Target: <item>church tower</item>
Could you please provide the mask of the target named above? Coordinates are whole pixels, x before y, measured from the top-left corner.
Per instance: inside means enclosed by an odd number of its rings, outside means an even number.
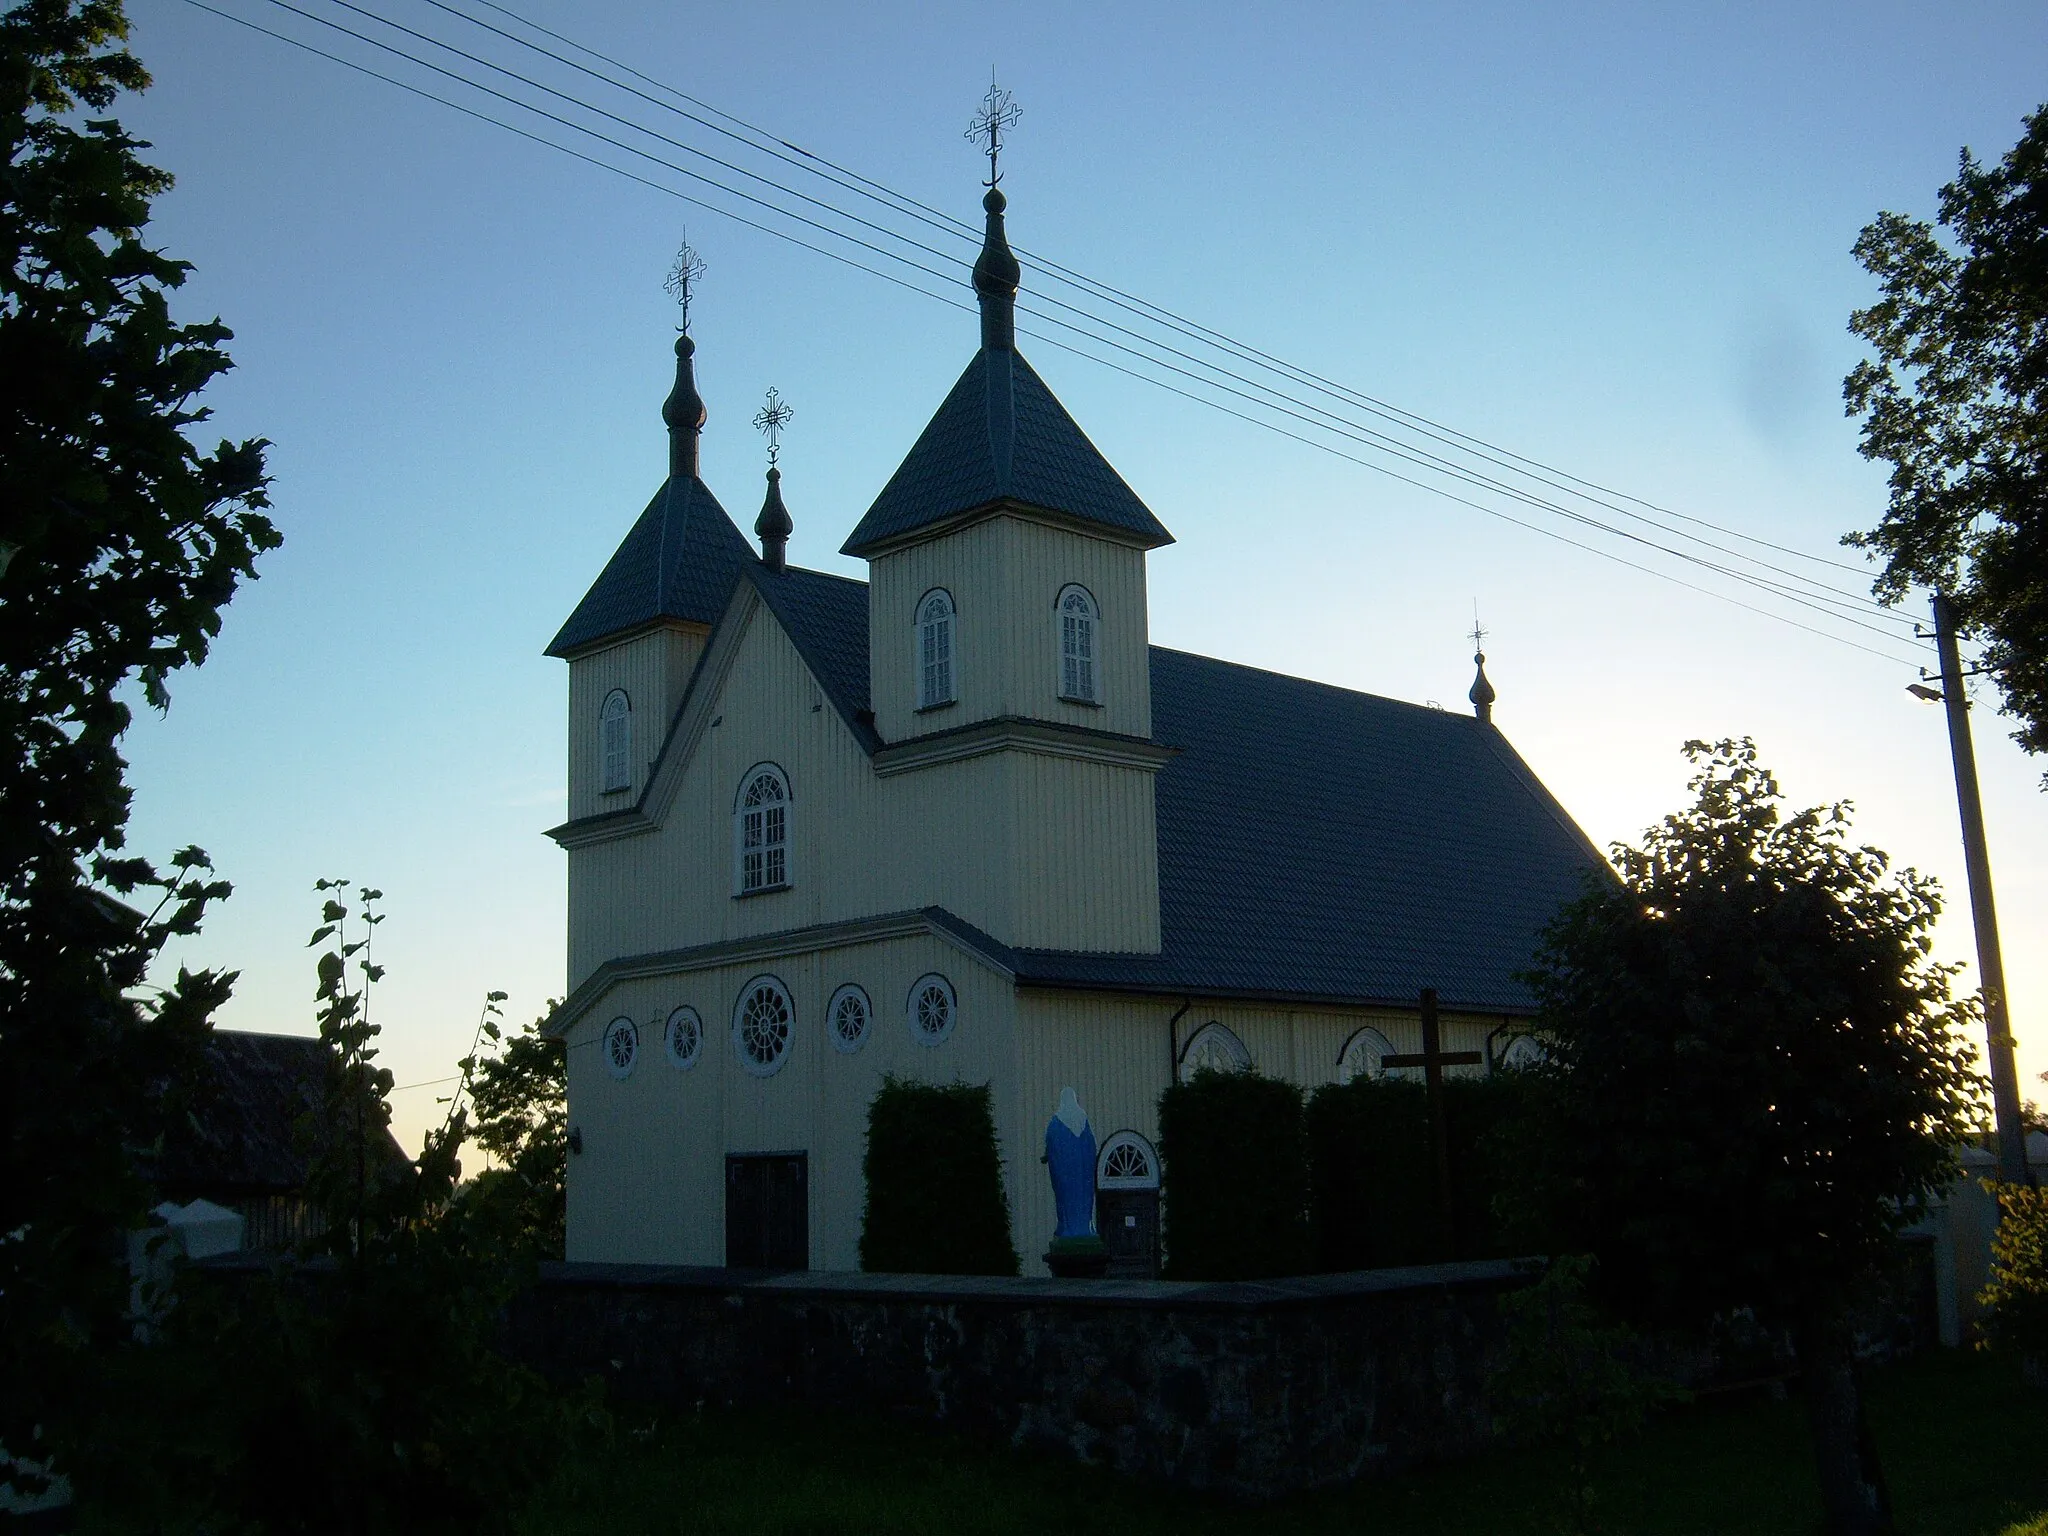
[[[1013,920],[1005,941],[1031,947],[1151,951],[1157,949],[1157,853],[1152,778],[1169,754],[1153,742],[1145,554],[1173,539],[1082,431],[1015,346],[1015,303],[1021,272],[1003,226],[1006,200],[992,178],[984,201],[987,234],[972,276],[980,307],[981,345],[945,400],[842,549],[870,562],[870,693],[876,731],[889,746],[876,759],[880,773],[909,772],[986,756],[985,783],[970,790],[1004,826]],[[1102,890],[1113,866],[1131,873],[1116,910],[1070,899],[1075,890]],[[1065,905],[1033,896],[1037,884],[1069,895]]]
[[[647,783],[647,774],[711,631],[754,551],[698,474],[699,437],[707,414],[694,378],[694,342],[687,332],[689,283],[703,268],[686,245],[671,283],[683,300],[683,330],[675,342],[676,377],[662,411],[669,438],[669,475],[545,652],[570,662],[568,816],[571,821],[633,809]]]

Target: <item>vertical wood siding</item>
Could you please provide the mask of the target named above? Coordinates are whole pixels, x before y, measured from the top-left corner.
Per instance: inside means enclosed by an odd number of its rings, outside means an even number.
[[[706,626],[677,624],[663,626],[569,662],[568,817],[574,819],[632,806],[645,784],[650,763],[659,749],[708,634]],[[626,691],[631,707],[630,788],[623,793],[603,793],[599,714],[603,701],[615,687]]]
[[[880,557],[871,564],[872,704],[883,739],[898,740],[1002,715],[1026,716],[1143,737],[1151,735],[1146,577],[1144,552],[1085,534],[1005,514]],[[921,598],[934,587],[944,587],[956,602],[955,661],[959,702],[953,707],[918,713],[915,666],[915,613]],[[1086,586],[1098,604],[1097,659],[1100,707],[1061,701],[1057,594],[1071,582]]]
[[[1158,948],[1157,856],[1152,774],[1144,770],[1009,751],[880,778],[772,615],[755,609],[711,710],[716,723],[698,745],[663,824],[652,832],[571,850],[569,857],[570,988],[608,959],[938,904],[1011,944],[1144,953]],[[742,775],[763,760],[783,767],[791,788],[789,890],[734,899],[732,808]]]
[[[810,1254],[813,1268],[855,1270],[865,1188],[862,1173],[867,1109],[885,1074],[932,1083],[993,1083],[1000,1153],[1013,1210],[1024,1168],[1037,1173],[1036,1147],[1019,1150],[1015,1097],[1003,1088],[1016,1080],[1014,996],[1008,983],[941,939],[916,936],[623,983],[573,1027],[568,1036],[570,1122],[581,1132],[583,1151],[569,1160],[568,1251],[570,1259],[716,1265],[724,1262],[724,1156],[729,1153],[804,1151],[809,1154]],[[746,983],[762,973],[775,975],[789,991],[796,1015],[792,1043],[780,1071],[762,1079],[747,1072],[731,1038],[734,1007]],[[951,1036],[936,1048],[918,1043],[909,1026],[907,1003],[912,983],[934,970],[954,984],[959,1014]],[[875,1012],[866,1044],[858,1053],[841,1053],[828,1040],[825,1009],[832,992],[848,981],[865,987]],[[669,1012],[681,1003],[695,1007],[705,1023],[705,1042],[696,1066],[684,1072],[670,1065],[660,1033]],[[599,1056],[602,1031],[619,1015],[631,1016],[640,1030],[640,1054],[630,1077],[614,1079]]]

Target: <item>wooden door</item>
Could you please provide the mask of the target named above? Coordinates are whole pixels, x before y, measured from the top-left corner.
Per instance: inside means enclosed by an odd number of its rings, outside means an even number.
[[[1158,1271],[1159,1192],[1154,1189],[1099,1189],[1097,1196],[1097,1228],[1109,1251],[1108,1275],[1116,1277],[1154,1278]]]
[[[726,1160],[726,1266],[733,1268],[784,1270],[808,1269],[808,1183],[807,1152],[729,1155]]]

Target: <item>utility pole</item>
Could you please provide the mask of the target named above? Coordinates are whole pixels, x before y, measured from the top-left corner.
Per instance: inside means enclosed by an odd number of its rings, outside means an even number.
[[[1945,705],[1957,791],[1985,1017],[1989,1071],[1992,1084],[2000,1180],[2024,1186],[2031,1182],[2025,1146],[2025,1137],[1985,833],[1952,600],[1938,591],[1931,600],[1939,655],[1941,696]]]

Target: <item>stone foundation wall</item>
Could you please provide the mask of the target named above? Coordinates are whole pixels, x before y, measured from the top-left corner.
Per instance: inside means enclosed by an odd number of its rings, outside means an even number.
[[[888,1413],[1015,1445],[1045,1447],[1140,1477],[1257,1499],[1376,1474],[1404,1464],[1477,1450],[1493,1435],[1484,1384],[1503,1333],[1494,1300],[1501,1290],[1529,1283],[1532,1267],[1486,1262],[1250,1283],[982,1278],[797,1273],[759,1277],[725,1270],[589,1264],[544,1264],[539,1283],[513,1305],[507,1323],[512,1350],[557,1381],[600,1375],[620,1399]]]

